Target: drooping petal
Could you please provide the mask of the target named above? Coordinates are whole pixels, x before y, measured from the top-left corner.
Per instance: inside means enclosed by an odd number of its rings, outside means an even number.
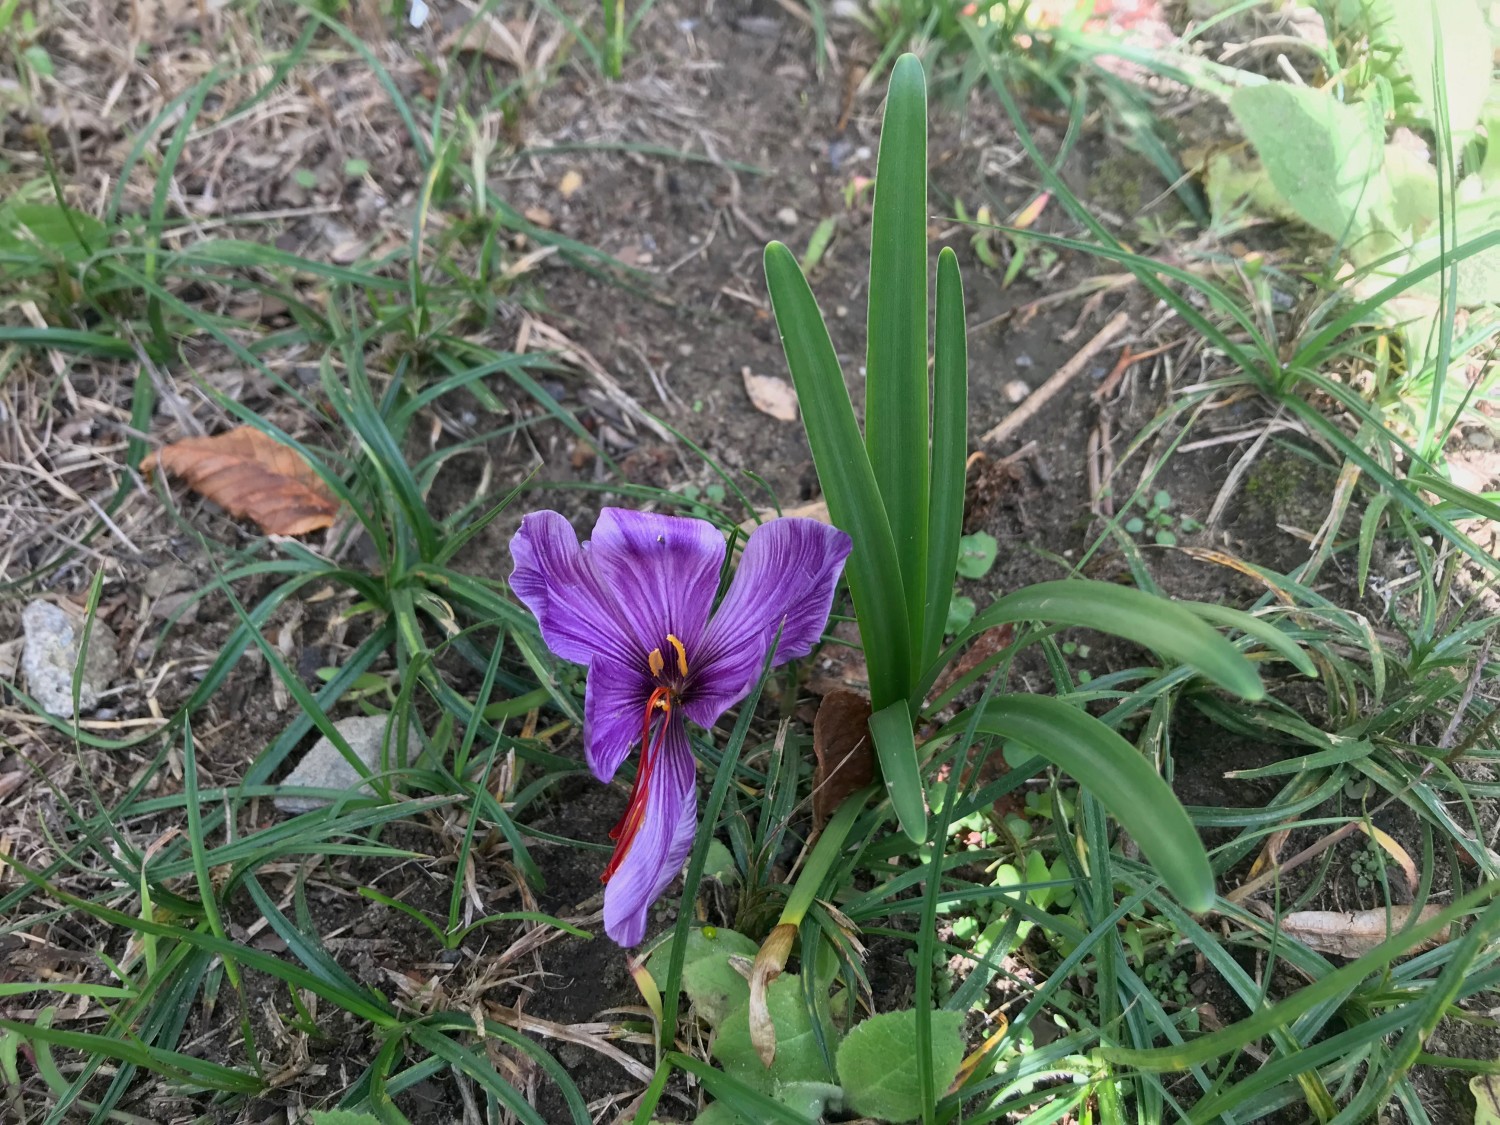
[[[732,583],[701,644],[690,695],[684,702],[688,717],[703,727],[711,727],[725,710],[746,695],[759,675],[771,642],[777,641],[775,665],[807,654],[816,643],[826,622],[840,571],[853,545],[847,533],[814,520],[782,517],[759,526],[750,536]]]
[[[652,683],[636,665],[623,665],[608,656],[598,656],[589,667],[585,695],[585,756],[595,776],[606,783],[610,780],[635,743],[641,739],[645,710],[652,691]]]
[[[605,932],[622,947],[637,946],[644,936],[650,908],[682,868],[693,843],[697,820],[695,765],[682,717],[674,712],[668,723],[660,758],[651,776],[644,817],[626,855],[606,885],[604,896]]]
[[[601,653],[626,666],[644,658],[620,607],[566,519],[557,512],[543,510],[527,514],[509,544],[514,566],[509,585],[517,597],[536,616],[545,643],[556,656],[587,666]]]
[[[588,548],[592,562],[621,607],[644,654],[662,645],[669,633],[691,646],[701,635],[711,610],[726,549],[725,537],[708,521],[605,507],[596,524]]]

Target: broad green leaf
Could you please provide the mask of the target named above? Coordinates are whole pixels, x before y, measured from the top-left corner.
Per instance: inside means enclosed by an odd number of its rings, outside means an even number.
[[[926,88],[922,65],[918,57],[906,53],[893,66],[880,137],[872,217],[866,370],[865,442],[890,523],[902,576],[910,642],[919,646],[924,640],[927,559],[929,447],[928,317]],[[922,654],[913,650],[914,663]]]
[[[1413,288],[1417,292],[1434,298],[1438,295],[1449,263],[1456,263],[1457,289],[1448,299],[1453,303],[1466,308],[1500,301],[1500,249],[1488,249],[1473,253],[1457,254],[1454,243],[1463,244],[1500,229],[1500,190],[1492,190],[1478,197],[1460,202],[1454,210],[1455,233],[1448,237],[1448,255],[1442,271]],[[1402,265],[1409,271],[1439,261],[1444,241],[1435,228],[1428,236],[1416,242],[1411,249],[1411,258]]]
[[[82,262],[107,247],[109,240],[109,230],[96,218],[78,210],[53,203],[28,203],[16,202],[0,207],[0,252],[11,254],[54,255],[71,262]]]
[[[1012,695],[991,700],[978,714],[964,713],[944,727],[939,736],[958,735],[973,721],[978,731],[1002,738],[1055,764],[1092,793],[1129,834],[1170,891],[1191,911],[1207,910],[1214,902],[1213,874],[1198,833],[1171,789],[1136,747],[1094,717],[1053,697]]]
[[[776,1099],[811,1121],[821,1121],[826,1110],[830,1108],[838,1109],[843,1105],[844,1091],[839,1085],[826,1082],[795,1082],[779,1085]]]
[[[695,1125],[748,1125],[746,1119],[737,1113],[726,1102],[714,1101],[695,1117]],[[653,1118],[653,1123],[658,1119]]]
[[[312,1125],[381,1125],[379,1118],[368,1113],[337,1109],[329,1111],[311,1111],[311,1117]]]
[[[1316,679],[1318,675],[1317,669],[1303,647],[1267,620],[1229,607],[1197,602],[1185,602],[1180,604],[1211,625],[1237,629],[1259,641],[1268,649],[1290,662],[1304,675]]]
[[[695,927],[689,930],[681,978],[683,989],[703,1019],[716,1028],[732,1010],[749,1001],[748,981],[729,964],[730,956],[755,957],[759,947],[753,940],[733,930],[714,927]],[[665,982],[672,943],[670,939],[655,950],[647,960],[647,968],[660,988]]]
[[[998,549],[998,543],[994,536],[986,532],[980,531],[962,537],[959,542],[959,551],[955,566],[956,573],[963,578],[976,579],[984,577],[994,565]]]
[[[868,725],[881,767],[882,776],[902,830],[913,842],[924,843],[927,833],[926,805],[915,745],[913,723],[910,708],[905,699],[899,699],[872,715]]]
[[[1469,1088],[1476,1102],[1474,1125],[1500,1125],[1500,1076],[1485,1074],[1470,1079]]]
[[[818,475],[833,523],[851,535],[854,547],[844,569],[854,602],[870,676],[872,703],[877,709],[909,694],[912,676],[911,643],[901,570],[890,523],[826,326],[805,278],[789,248],[776,241],[767,246],[764,257],[768,288]]]
[[[956,571],[965,497],[968,413],[967,338],[962,283],[956,256],[950,247],[939,254],[934,343],[933,402],[926,609],[921,658],[917,668],[926,667],[939,653],[943,637],[965,627],[975,608],[969,599],[968,617],[954,625],[951,575]]]
[[[1372,15],[1386,25],[1376,34],[1400,49],[1400,63],[1409,76],[1430,121],[1437,125],[1441,102],[1445,104],[1448,127],[1457,150],[1477,125],[1491,86],[1492,50],[1490,34],[1484,15],[1475,0],[1373,0]]]
[[[748,1019],[748,1004],[737,1007],[726,1019],[714,1044],[712,1053],[729,1076],[762,1093],[777,1098],[779,1088],[790,1084],[811,1082],[828,1083],[832,1081],[814,1032],[813,1019],[803,998],[800,977],[796,974],[782,974],[767,987],[767,1004],[776,1032],[776,1052],[772,1066],[767,1068],[761,1061],[750,1038]],[[831,1022],[825,1022],[822,1029],[825,1040],[831,1043],[838,1039]]]
[[[1378,106],[1371,103],[1347,105],[1325,90],[1274,82],[1236,90],[1229,102],[1231,111],[1258,152],[1272,183],[1304,222],[1343,244],[1354,243],[1371,229],[1373,217],[1389,212],[1391,193],[1383,175],[1385,128]]]
[[[975,599],[961,595],[952,595],[949,602],[944,633],[951,636],[964,631],[972,621],[977,610]]]
[[[813,1125],[812,1121],[785,1104],[768,1097],[756,1087],[739,1080],[698,1058],[674,1051],[664,1054],[652,1083],[642,1099],[634,1121],[639,1125],[655,1107],[673,1067],[693,1076],[723,1109],[707,1119],[717,1125],[724,1125],[736,1121],[765,1125]]]
[[[906,1010],[874,1016],[856,1026],[841,1045],[836,1066],[850,1107],[860,1115],[890,1122],[909,1122],[923,1113],[919,1089],[915,1010]],[[931,1013],[932,1039],[930,1061],[934,1089],[945,1091],[956,1076],[963,1059],[964,1045],[962,1036],[963,1012],[938,1010]]]
[[[1114,634],[1194,668],[1223,687],[1248,700],[1259,700],[1265,692],[1254,666],[1233,645],[1181,604],[1131,588],[1097,581],[1069,579],[1034,584],[1000,598],[976,617],[960,641],[965,641],[994,626],[1027,620],[1088,628]]]
[[[1391,208],[1390,219],[1392,230],[1405,238],[1421,237],[1439,217],[1439,187],[1435,166],[1400,145],[1388,144],[1385,149],[1384,173],[1391,190]]]

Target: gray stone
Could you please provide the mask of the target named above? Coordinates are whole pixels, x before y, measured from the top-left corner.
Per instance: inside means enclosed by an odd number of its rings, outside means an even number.
[[[70,613],[47,601],[37,600],[27,604],[22,613],[24,636],[21,664],[28,691],[48,714],[65,718],[73,716],[73,677],[86,624],[82,617]],[[79,694],[79,711],[90,712],[96,707],[102,694],[111,686],[118,672],[117,639],[109,627],[96,619],[88,629],[89,645],[83,664]]]
[[[327,737],[319,739],[281,783],[285,787],[304,787],[346,790],[359,786],[362,795],[374,795],[368,782],[362,784],[360,774]],[[389,720],[386,715],[349,717],[335,722],[334,726],[371,773],[379,773],[382,766],[382,748]],[[330,800],[300,795],[278,795],[272,801],[283,812],[300,813],[327,806]],[[422,751],[417,729],[414,724],[409,727],[407,752],[410,759]],[[390,749],[390,767],[396,770],[401,764],[396,757],[398,749],[393,740]]]

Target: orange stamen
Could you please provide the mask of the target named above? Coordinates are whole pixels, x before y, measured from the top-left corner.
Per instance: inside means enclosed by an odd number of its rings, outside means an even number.
[[[616,842],[615,850],[601,877],[601,882],[607,882],[623,863],[642,824],[649,794],[649,784],[664,743],[670,718],[672,699],[671,690],[664,686],[654,690],[648,700],[644,713],[641,744],[641,760],[625,812],[608,836]],[[661,723],[653,738],[652,722],[658,710],[663,712]]]

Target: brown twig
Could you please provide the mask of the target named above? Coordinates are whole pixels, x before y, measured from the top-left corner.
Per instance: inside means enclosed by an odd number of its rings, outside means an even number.
[[[1089,363],[1121,333],[1125,330],[1129,322],[1129,315],[1123,311],[1118,313],[1060,368],[1040,386],[1013,412],[981,436],[983,442],[1001,442],[1012,436],[1042,408],[1045,404],[1087,367]]]

